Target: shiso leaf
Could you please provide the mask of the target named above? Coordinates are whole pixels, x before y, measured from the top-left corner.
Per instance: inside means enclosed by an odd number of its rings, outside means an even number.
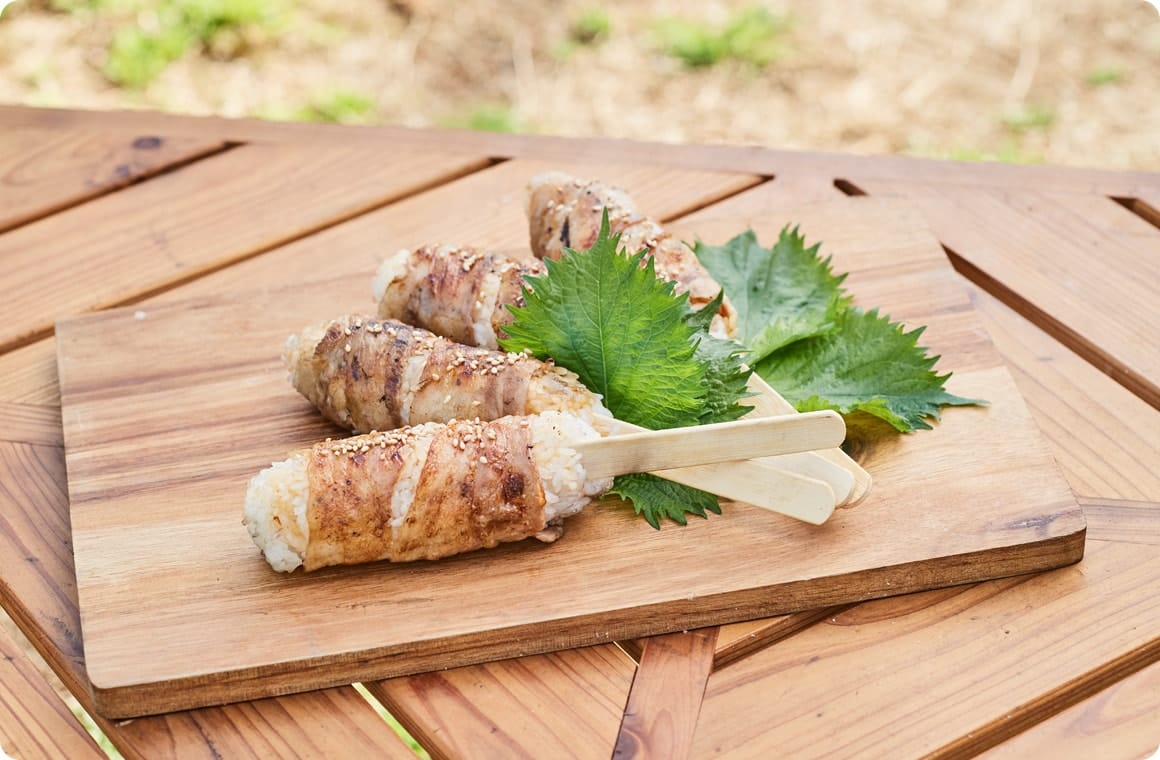
[[[515,321],[504,328],[508,336],[499,342],[506,351],[525,351],[575,372],[589,389],[602,395],[606,407],[619,419],[656,430],[696,424],[706,398],[708,364],[696,358],[698,328],[689,321],[688,295],[674,296],[674,283],[658,279],[651,259],[645,261],[645,252],[625,256],[617,252],[620,236],[608,234],[607,209],[599,236],[592,248],[581,253],[568,248],[560,261],[546,261],[547,273],[527,278],[524,307],[510,307]]]
[[[608,492],[631,502],[636,513],[640,515],[654,528],[660,529],[660,520],[669,519],[681,525],[686,525],[686,513],[707,519],[707,512],[721,514],[721,508],[715,495],[661,478],[647,473],[636,473],[616,476],[612,489]]]
[[[527,351],[575,372],[586,386],[603,397],[604,403],[616,418],[655,430],[737,419],[750,409],[736,402],[747,395],[746,384],[750,371],[744,364],[744,349],[736,343],[711,337],[707,330],[721,299],[696,312],[689,306],[687,294],[676,295],[672,282],[657,279],[653,264],[644,251],[630,255],[619,251],[619,236],[610,234],[606,210],[597,242],[587,251],[566,250],[560,261],[546,261],[547,274],[527,278],[524,307],[509,307],[515,317],[500,344],[507,351]],[[654,528],[665,518],[683,522],[685,512],[703,517],[707,511],[716,511],[716,496],[649,475],[618,477],[614,491],[631,502]]]
[[[834,275],[829,257],[822,259],[818,254],[820,243],[807,247],[799,229],[785,226],[773,248],[763,248],[751,228],[720,246],[711,246],[698,241],[693,248],[697,256],[722,287],[738,312],[738,339],[751,351],[751,361],[756,362],[780,348],[798,340],[822,335],[834,329],[837,315],[851,303],[842,286],[846,275]]]
[[[916,342],[926,328],[920,327],[908,332],[875,309],[867,312],[851,306],[838,314],[834,332],[794,342],[762,360],[756,367],[758,374],[801,411],[832,409],[844,414],[860,411],[883,419],[900,432],[931,428],[928,418],[939,419],[941,406],[984,404],[983,400],[960,397],[945,391],[945,382],[952,374],[938,374],[932,369],[940,356],[929,356],[926,349]]]

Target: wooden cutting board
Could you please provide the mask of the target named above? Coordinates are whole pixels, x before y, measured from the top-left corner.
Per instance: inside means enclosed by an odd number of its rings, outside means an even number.
[[[241,504],[249,477],[290,450],[335,434],[289,386],[278,356],[285,337],[306,324],[372,306],[366,299],[370,274],[282,290],[95,313],[58,322],[57,341],[76,568],[86,662],[98,711],[109,717],[127,717],[279,694],[736,621],[1056,567],[1081,559],[1085,527],[1081,512],[937,243],[913,216],[893,221],[872,210],[850,214],[848,202],[827,213],[822,204],[796,217],[810,235],[809,219],[845,226],[847,244],[829,248],[860,303],[880,306],[910,323],[931,325],[923,339],[955,373],[950,390],[991,400],[989,407],[950,409],[935,430],[901,437],[863,428],[853,440],[855,453],[875,478],[873,494],[856,509],[839,511],[824,527],[809,526],[745,505],[725,504],[723,516],[656,531],[617,503],[596,506],[569,520],[564,538],[551,546],[531,541],[438,561],[279,574],[268,569],[241,523]],[[739,214],[721,220],[705,214],[682,233],[718,243],[750,224],[770,243],[786,218]]]

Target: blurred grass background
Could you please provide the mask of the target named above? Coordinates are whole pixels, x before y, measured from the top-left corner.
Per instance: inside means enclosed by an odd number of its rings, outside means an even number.
[[[1068,3],[925,0],[842,3],[661,0],[543,0],[459,2],[436,0],[0,0],[0,101],[54,107],[159,109],[178,113],[462,128],[577,136],[598,135],[678,142],[718,142],[873,153],[902,153],[961,159],[1160,169],[1160,13],[1142,0],[1074,0]]]

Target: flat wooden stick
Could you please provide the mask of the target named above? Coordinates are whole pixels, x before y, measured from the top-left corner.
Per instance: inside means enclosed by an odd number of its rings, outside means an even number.
[[[833,493],[836,505],[841,505],[848,501],[855,487],[855,478],[851,472],[821,456],[819,452],[803,452],[765,458],[759,461],[777,468],[826,483]]]
[[[815,525],[823,524],[832,514],[838,501],[834,490],[826,480],[793,469],[796,465],[795,457],[809,457],[808,453],[787,455],[655,471],[651,474],[712,493],[722,498],[748,504]],[[603,422],[609,433],[620,435],[647,430],[619,420]],[[839,475],[850,479],[845,494],[852,484],[852,478],[846,471],[817,458],[818,463]]]
[[[854,478],[853,488],[844,501],[839,499],[838,508],[846,508],[854,506],[868,495],[872,486],[872,479],[869,473],[865,470],[839,448],[835,448],[815,451],[813,455],[819,457],[848,471]],[[742,402],[753,406],[756,414],[767,415],[784,415],[794,413],[795,408],[773,388],[756,374],[752,374],[749,379],[749,390],[756,395]]]
[[[637,472],[648,472],[835,447],[845,438],[845,426],[841,416],[830,410],[810,413],[758,418],[690,427],[632,433],[573,444],[583,458],[585,469],[591,477],[598,478]]]
[[[833,489],[825,481],[799,474],[776,464],[780,457],[769,457],[760,459],[694,466],[677,469],[651,471],[654,475],[712,493],[723,498],[755,506],[815,525],[821,525],[833,514],[837,502]]]

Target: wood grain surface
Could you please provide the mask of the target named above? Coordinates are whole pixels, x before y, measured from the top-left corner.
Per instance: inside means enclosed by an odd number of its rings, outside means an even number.
[[[1160,581],[1160,559],[1152,546],[1096,544],[1089,547],[1083,564],[1051,573],[862,604],[719,671],[711,676],[695,742],[695,755],[727,754],[731,757],[763,757],[771,745],[794,757],[918,756],[936,753],[965,758],[1067,706],[1078,694],[1091,693],[1148,662],[1160,651],[1160,599],[1132,593]],[[1103,616],[1093,617],[1088,608],[1098,600]],[[770,721],[765,705],[777,704],[776,720]]]
[[[960,162],[904,156],[878,155],[871,156],[774,149],[757,146],[679,145],[610,138],[569,138],[538,135],[520,135],[461,130],[403,128],[390,126],[356,127],[319,123],[281,123],[250,119],[181,116],[152,112],[101,112],[0,106],[0,119],[13,126],[58,130],[99,129],[137,134],[143,129],[174,135],[215,136],[219,139],[311,145],[340,142],[349,144],[406,146],[410,148],[549,160],[556,162],[606,162],[654,164],[676,168],[824,177],[828,180],[850,176],[995,187],[1017,186],[1130,197],[1158,188],[1156,173],[992,162]]]
[[[104,753],[74,717],[68,708],[47,683],[4,627],[0,627],[0,756],[9,756],[14,759],[50,757],[85,758],[105,758]]]
[[[307,285],[349,274],[353,279],[344,301],[349,308],[371,308],[369,279],[381,261],[401,248],[437,243],[471,245],[516,253],[529,251],[527,223],[523,210],[524,189],[530,177],[543,171],[562,170],[583,177],[612,177],[629,190],[639,206],[658,219],[668,220],[760,184],[761,178],[753,175],[680,170],[663,167],[511,160],[395,203],[189,283],[169,296],[163,294],[152,302],[284,286],[297,283]]]
[[[1089,524],[1088,539],[1120,543],[1148,544],[1160,547],[1160,502],[1135,500],[1117,500],[1094,497],[1081,497],[1079,501]]]
[[[0,424],[5,429],[4,440],[11,442],[52,445],[59,443],[60,412],[59,407],[53,406],[0,401]]]
[[[70,539],[64,461],[58,430],[55,446],[0,443],[0,514],[4,519],[0,539],[0,600],[68,688],[127,758],[197,758],[294,756],[331,757],[335,754],[409,756],[411,752],[353,688],[334,689],[122,722],[107,721],[93,710],[84,663]]]
[[[210,293],[251,288],[256,279],[244,270],[287,248],[294,256],[276,256],[257,282],[293,281],[318,276],[312,262],[322,259],[335,265],[325,271],[361,271],[356,288],[359,293],[384,250],[390,252],[406,241],[381,237],[396,228],[434,239],[449,239],[440,204],[454,203],[466,206],[464,236],[474,229],[487,231],[497,217],[507,220],[502,232],[488,232],[490,245],[518,248],[525,239],[517,190],[498,197],[486,194],[472,175],[370,214],[371,223],[360,225],[349,239],[332,238],[332,234],[358,223],[353,221],[243,263],[241,277],[226,277],[236,266],[177,288],[174,294],[199,287]],[[543,705],[584,701],[590,691],[610,688],[604,660],[566,656],[567,669],[538,665],[538,657],[483,666],[501,674],[534,668],[539,676],[516,691],[505,689],[503,677],[474,678],[475,666],[457,670],[456,678],[471,679],[472,710],[443,725],[437,735],[445,745],[487,747],[471,738],[488,735],[498,727],[518,743],[526,739],[529,747],[543,744],[545,734],[523,716],[522,709],[542,710]],[[219,747],[243,756],[269,744],[283,729],[285,714],[295,714],[302,695],[131,721],[118,725],[96,718],[127,756],[164,756],[173,751],[192,752],[195,746]],[[56,669],[87,706],[88,681],[83,672],[71,560],[66,567],[36,563],[15,566],[33,571],[19,576],[5,603],[15,605]],[[648,168],[508,162],[487,171],[522,182],[535,171],[555,168],[616,174],[655,213],[674,215],[755,184],[759,179],[744,175]],[[59,450],[16,446],[20,459],[10,471],[33,481],[0,507],[12,516],[16,531],[12,537],[18,550],[6,556],[38,556],[42,540],[58,540],[37,525],[40,520],[63,512],[68,504],[56,482],[63,483],[63,461]],[[59,405],[54,339],[49,338],[0,356],[0,397],[23,404]],[[359,734],[374,737],[376,731],[390,732],[353,691],[335,689],[335,699],[353,699],[336,717],[322,712],[309,723],[313,741],[336,734],[335,720],[359,719]],[[590,731],[589,739],[603,737],[604,750],[569,742],[600,755],[610,753],[621,714],[610,709],[603,718],[605,729]],[[419,703],[393,702],[400,718],[420,734],[427,718]],[[42,589],[68,584],[68,595],[45,599]],[[164,292],[144,301],[144,305],[182,296]],[[619,704],[624,704],[632,671],[622,681]],[[23,470],[26,462],[46,465],[47,471]],[[70,558],[67,515],[62,540]],[[59,445],[60,428],[48,432]],[[410,228],[418,218],[424,226]],[[400,677],[394,687],[410,680]]]
[[[1120,758],[1142,760],[1154,757],[1160,747],[1160,664],[1159,661],[1049,719],[1038,724],[1014,738],[979,756],[987,760],[997,760],[1048,757],[1059,760],[1085,760],[1089,758]]]
[[[59,386],[57,380],[55,342],[50,338],[37,341],[22,348],[0,354],[0,398],[6,402],[56,407],[56,413],[59,417]]]
[[[90,130],[49,133],[30,129],[7,129],[0,133],[0,231],[4,231],[148,177],[154,174],[212,154],[227,147],[222,141],[203,137],[164,137],[148,134],[104,133]]]
[[[320,229],[437,182],[487,165],[485,159],[411,153],[385,161],[382,152],[338,146],[325,150],[275,146],[244,146],[132,187],[13,230],[0,237],[0,256],[8,268],[0,292],[0,351],[46,334],[55,318],[70,313],[122,303]],[[341,182],[327,181],[335,175],[346,178]],[[43,297],[49,287],[54,297]]]
[[[1156,547],[1160,484],[1154,463],[1159,455],[1160,413],[1057,341],[999,300],[972,284],[971,298],[1072,487],[1085,498],[1089,540],[1102,549],[1077,568],[1084,574],[1073,621],[1098,620],[1105,628],[1092,651],[1077,646],[1041,660],[1034,628],[1014,628],[1002,645],[1029,652],[1028,664],[1015,675],[976,671],[981,683],[1003,678],[1033,682],[988,710],[969,703],[967,718],[931,727],[944,743],[934,754],[955,757],[995,744],[1038,721],[1037,726],[993,751],[1005,757],[1045,753],[1054,756],[1143,756],[1157,707],[1157,689],[1140,668],[1156,646],[1143,638],[1127,657],[1108,655],[1107,641],[1139,628],[1139,620],[1116,614],[1117,596],[1136,596],[1155,580],[1138,587],[1088,584],[1087,579],[1133,572],[1130,560],[1114,566],[1109,560],[1125,546]],[[1140,222],[1158,223],[1160,184],[1155,175],[804,154],[752,149],[648,145],[617,141],[579,141],[386,129],[351,130],[315,125],[275,125],[137,114],[81,114],[0,107],[6,129],[19,122],[75,151],[76,160],[38,161],[35,169],[41,189],[54,183],[58,167],[91,164],[88,144],[128,144],[142,134],[167,134],[167,147],[185,136],[197,144],[249,136],[281,143],[362,145],[407,152],[426,147],[467,157],[522,155],[550,169],[569,161],[578,174],[592,157],[621,163],[590,172],[608,178],[632,163],[664,162],[671,168],[658,196],[671,197],[672,216],[733,194],[745,184],[713,193],[713,181],[729,168],[779,175],[756,191],[728,199],[751,204],[754,215],[827,199],[837,177],[1020,192],[1034,190],[1052,203],[1035,202],[1041,219],[1052,225],[1055,214],[1074,214],[1085,231],[1076,247],[1097,260],[1109,247],[1144,246],[1137,255],[1149,257],[1150,233]],[[20,439],[0,448],[0,599],[88,708],[75,598],[58,415],[54,339],[48,338],[0,355],[0,438]],[[616,650],[606,646],[458,668],[444,675],[466,686],[425,700],[422,675],[388,680],[403,698],[390,706],[412,730],[426,728],[433,756],[487,756],[495,730],[513,747],[536,748],[538,739],[564,734],[546,747],[576,746],[575,756],[609,756],[615,735],[617,703],[625,704],[629,679],[609,680],[605,710],[587,744],[552,728],[570,720],[575,705],[614,663],[631,679],[631,660],[571,655]],[[335,751],[374,755],[373,746],[399,747],[394,736],[351,688],[342,688],[117,723],[96,719],[128,757],[333,756]],[[411,198],[279,247],[276,225],[253,259],[195,279],[160,282],[156,302],[346,274],[364,290],[364,274],[387,251],[438,228],[438,216]],[[835,617],[816,611],[726,626],[719,633],[715,667],[745,662],[753,651],[778,649],[810,622]],[[923,701],[890,699],[881,709],[857,712],[833,732],[870,737],[875,746],[903,746],[880,739],[901,709],[920,715],[933,709]],[[458,243],[475,228],[497,245],[520,248],[523,231],[492,221],[496,214],[519,218],[515,210],[476,193]],[[907,640],[917,668],[957,642],[954,616]],[[1007,600],[1006,619],[1021,621],[1037,603],[996,588],[993,601]],[[1042,316],[1012,298],[1022,283],[980,280],[1033,320]],[[959,592],[919,594],[917,606],[950,608]],[[707,193],[698,193],[674,167],[705,169]],[[773,724],[750,747],[782,748],[783,729]],[[463,185],[452,182],[416,196],[437,205]],[[904,692],[913,675],[884,673],[886,693]],[[973,667],[943,658],[941,671],[969,681]],[[758,669],[754,680],[775,679],[762,696],[775,695],[788,676]],[[88,202],[115,187],[73,197],[65,182],[63,206]],[[887,220],[913,216],[903,205],[877,207]],[[1025,239],[1013,235],[995,246],[1017,256]],[[13,692],[23,703],[43,684],[20,682]],[[334,250],[342,239],[364,248],[363,256]],[[94,236],[118,222],[92,217]],[[1075,588],[1075,576],[1067,571],[1049,576]],[[329,263],[338,252],[338,268],[311,266],[310,257]],[[861,234],[877,234],[869,214],[860,224]],[[878,628],[875,637],[895,638],[897,626]],[[841,242],[841,224],[821,237]],[[541,664],[565,656],[566,668]],[[38,202],[33,219],[52,210]],[[284,263],[299,270],[281,278]],[[411,228],[415,213],[427,220]],[[50,294],[54,281],[37,285]],[[750,721],[745,712],[727,719]]]
[[[708,628],[653,637],[645,641],[613,754],[614,760],[633,758],[677,759],[688,757],[713,659],[718,628]]]
[[[938,238],[958,257],[957,266],[975,281],[1155,407],[1160,408],[1160,393],[1153,379],[1160,376],[1160,351],[1141,351],[1139,347],[1156,344],[1156,330],[1153,322],[1139,318],[1155,300],[1155,283],[1160,281],[1160,232],[1141,222],[1107,198],[1091,197],[1084,206],[1128,216],[1134,223],[1134,235],[1109,235],[1104,225],[1091,223],[1087,214],[1077,213],[1075,202],[1062,206],[1060,197],[1019,188],[985,188],[854,179],[856,186],[867,193],[906,197],[922,210]]]
[[[382,681],[366,686],[395,716],[400,716],[417,741],[436,758],[504,757],[509,758],[588,758],[606,760],[615,741],[635,665],[613,645],[599,645]]]
[[[971,301],[1030,407],[1075,493],[1083,495],[1136,499],[1160,500],[1160,469],[1155,466],[1160,453],[1160,412],[1100,371],[999,300],[972,283],[968,287]]]
[[[236,522],[247,476],[290,449],[330,433],[284,383],[274,347],[299,325],[331,316],[349,281],[254,294],[239,300],[168,303],[141,310],[115,310],[61,322],[58,337],[73,526],[88,670],[103,710],[113,715],[194,705],[200,701],[245,698],[278,689],[313,687],[633,636],[685,629],[1075,562],[1082,551],[1082,517],[999,362],[931,238],[913,234],[911,246],[834,252],[855,293],[930,325],[931,345],[958,369],[958,391],[991,399],[988,409],[959,410],[919,443],[915,437],[860,442],[876,478],[877,510],[862,506],[819,531],[738,507],[726,518],[658,532],[619,510],[590,511],[571,521],[568,538],[550,548],[517,545],[429,564],[381,565],[285,577],[269,572]],[[769,563],[707,577],[694,568],[719,559],[719,546],[747,547],[741,554],[767,557]],[[546,591],[533,605],[479,605],[476,600],[501,598],[511,579],[532,575]],[[635,583],[639,556],[684,558],[663,589]],[[150,657],[126,646],[124,630],[152,631]],[[195,634],[203,655],[192,669],[168,653],[186,647]],[[387,607],[407,611],[388,631],[370,623]],[[706,237],[737,230],[741,219],[701,224]],[[828,212],[848,225],[856,199]],[[605,577],[599,586],[576,586],[576,577]],[[224,624],[207,633],[204,619],[219,614]],[[765,237],[776,232],[781,220],[758,227]],[[882,207],[872,202],[860,206],[877,217]],[[277,601],[289,592],[297,599],[291,608]],[[408,594],[400,582],[424,589],[423,595]],[[210,682],[208,675],[229,671],[230,677]],[[110,540],[122,547],[111,562]]]

